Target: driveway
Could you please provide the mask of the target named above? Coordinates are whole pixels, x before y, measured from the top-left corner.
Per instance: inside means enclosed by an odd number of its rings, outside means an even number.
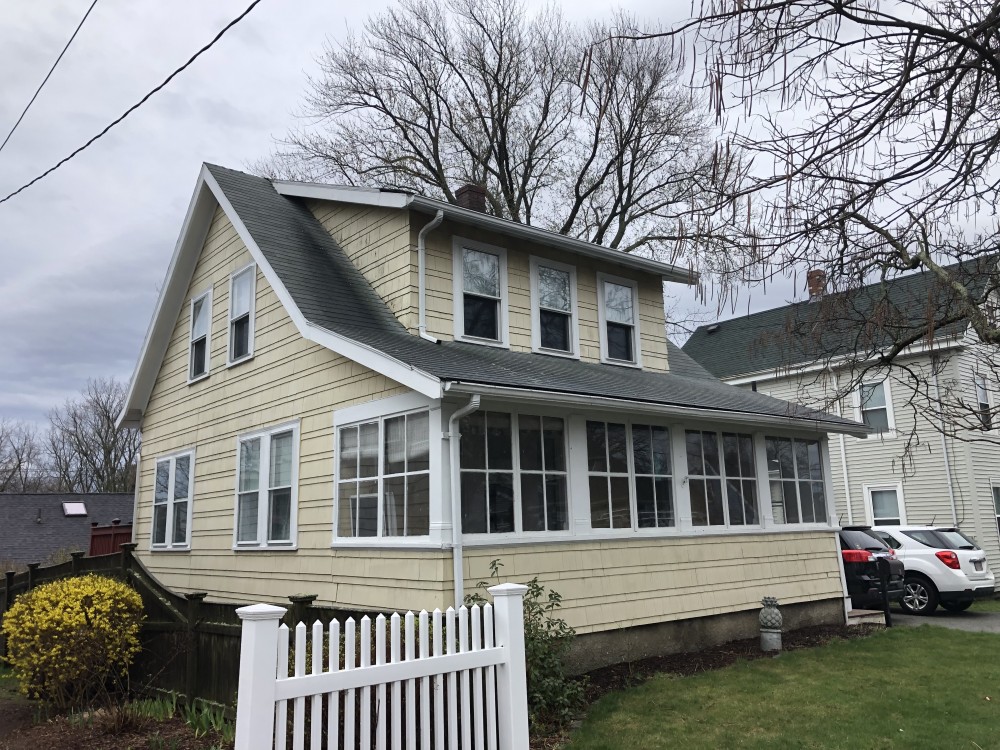
[[[893,608],[891,613],[894,626],[909,627],[916,627],[922,625],[930,625],[972,632],[983,632],[1000,633],[1000,612],[977,612],[972,610],[956,613],[952,613],[939,609],[929,616],[919,616],[904,614],[897,608]]]

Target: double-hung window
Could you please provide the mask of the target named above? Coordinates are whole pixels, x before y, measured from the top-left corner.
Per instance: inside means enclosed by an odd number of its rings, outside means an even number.
[[[638,312],[637,308],[638,298],[637,284],[632,281],[598,274],[598,296],[601,333],[601,343],[602,361],[619,364],[639,364]]]
[[[863,422],[880,434],[890,432],[893,428],[891,410],[888,395],[887,381],[863,383],[860,387],[859,394],[859,401],[860,415]]]
[[[750,434],[689,430],[685,433],[692,520],[693,526],[741,526],[759,524],[759,518],[753,438]]]
[[[633,528],[633,517],[638,528],[672,527],[675,523],[672,484],[670,437],[667,428],[659,426],[588,421],[586,425],[587,456],[591,522],[592,528]]]
[[[151,545],[152,549],[165,549],[188,548],[190,544],[190,526],[193,490],[194,451],[186,451],[169,457],[160,458],[156,461]]]
[[[766,450],[773,516],[775,523],[827,523],[827,517],[820,445],[818,440],[766,437]]]
[[[233,274],[230,280],[229,331],[229,341],[228,362],[232,364],[251,357],[253,352],[256,266],[252,265]]]
[[[243,436],[239,440],[236,523],[236,547],[289,547],[295,544],[298,467],[298,425],[292,425]]]
[[[420,411],[339,427],[338,439],[337,537],[380,537],[425,536],[429,534],[430,500],[429,411]]]
[[[897,526],[905,524],[905,515],[901,502],[902,488],[900,484],[885,486],[865,486],[865,491],[871,511],[874,526]]]
[[[504,249],[463,240],[455,240],[455,318],[458,338],[484,343],[506,344],[506,254]]]
[[[1000,485],[996,484],[992,484],[991,488],[998,531],[1000,534]]]
[[[545,353],[571,355],[577,354],[578,342],[576,319],[576,284],[575,269],[570,266],[532,257],[530,262],[531,270],[532,314],[532,332],[533,350]]]
[[[190,305],[189,362],[189,382],[208,376],[210,360],[210,343],[212,299],[211,288],[199,296],[192,299]]]
[[[976,395],[976,408],[980,423],[984,430],[992,430],[992,417],[991,413],[990,400],[985,377],[979,376],[974,376],[974,384]]]

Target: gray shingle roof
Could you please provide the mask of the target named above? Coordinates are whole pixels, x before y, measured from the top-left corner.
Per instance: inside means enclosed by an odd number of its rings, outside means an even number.
[[[458,342],[433,343],[408,333],[326,230],[300,200],[279,194],[268,180],[209,164],[208,169],[302,314],[311,323],[371,347],[443,381],[618,399],[682,407],[818,421],[832,428],[858,425],[834,416],[723,384],[673,347],[669,355],[677,368],[669,374],[565,359]]]
[[[851,291],[826,295],[817,301],[796,303],[699,327],[684,345],[683,350],[716,377],[725,378],[760,372],[772,372],[792,366],[848,355],[871,355],[923,331],[932,331],[935,338],[961,335],[968,324],[964,321],[944,323],[947,317],[953,317],[956,303],[955,292],[930,272],[918,272]],[[995,288],[995,256],[984,256],[948,266],[948,270],[980,300],[988,289]]]
[[[36,494],[0,494],[0,561],[21,564],[44,562],[55,553],[89,549],[91,523],[96,521],[100,526],[108,525],[116,517],[124,524],[132,523],[134,496],[130,493],[83,494],[65,493],[40,493]],[[88,515],[66,517],[63,512],[62,502],[84,502]]]

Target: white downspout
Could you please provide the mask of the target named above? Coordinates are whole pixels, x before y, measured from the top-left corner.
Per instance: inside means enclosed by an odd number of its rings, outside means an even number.
[[[417,243],[418,257],[418,336],[438,344],[438,339],[430,335],[426,331],[425,271],[426,261],[426,235],[442,223],[444,216],[443,210],[438,210],[433,219],[420,230]]]
[[[852,501],[850,491],[850,484],[847,459],[846,454],[846,439],[844,433],[838,434],[839,449],[843,473],[848,525],[853,525],[853,518]],[[831,366],[829,369],[830,374],[833,379],[834,391],[839,395],[839,378]],[[843,397],[841,397],[838,403],[838,416],[843,417]]]
[[[460,434],[457,429],[458,421],[463,417],[478,410],[480,406],[480,394],[475,394],[470,397],[469,403],[452,414],[449,420],[448,438],[449,442],[451,483],[451,513],[454,593],[456,610],[464,604],[464,583],[461,514],[460,455]]]
[[[945,433],[946,427],[941,400],[936,362],[932,362],[933,378],[935,390],[935,395],[938,405],[939,416],[941,423],[941,444],[945,468],[952,514],[953,526],[957,526],[957,509],[953,485],[947,442]]]

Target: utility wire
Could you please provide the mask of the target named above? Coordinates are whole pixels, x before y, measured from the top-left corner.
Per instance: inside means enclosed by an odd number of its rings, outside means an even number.
[[[93,1],[82,18],[71,36],[51,67],[43,80],[0,146],[0,152],[4,148],[49,79],[90,14],[98,0]]]
[[[174,71],[160,84],[150,91],[120,116],[92,138],[44,172],[13,192],[0,199],[0,205],[22,192],[53,172],[76,156],[102,137],[163,88],[174,78],[188,67],[199,57],[213,46],[229,30],[243,19],[259,4],[262,0],[253,0],[249,6],[238,16],[230,22],[207,44],[199,50],[181,66]]]

